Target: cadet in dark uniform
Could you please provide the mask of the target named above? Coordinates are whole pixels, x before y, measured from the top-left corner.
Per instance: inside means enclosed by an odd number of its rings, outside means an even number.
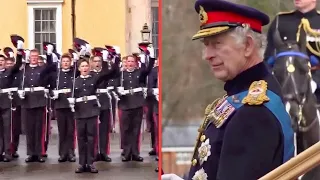
[[[76,78],[75,85],[74,98],[68,98],[71,107],[74,105],[77,133],[78,144],[79,154],[79,162],[80,166],[76,169],[76,173],[81,173],[87,170],[93,173],[97,173],[98,171],[93,165],[94,160],[95,158],[97,141],[98,117],[100,114],[100,104],[96,95],[96,90],[98,89],[98,85],[104,80],[108,80],[117,74],[115,66],[109,70],[104,66],[101,74],[93,76],[90,73],[89,60],[81,59],[78,64],[79,69],[80,73],[80,77]]]
[[[146,77],[150,72],[154,64],[154,53],[152,48],[148,48],[145,52],[148,56],[149,62],[147,68],[137,68],[137,60],[133,55],[127,56],[126,63],[127,67],[125,71],[122,71],[120,79],[120,87],[117,88],[120,95],[119,108],[121,111],[121,123],[123,131],[123,154],[122,161],[130,161],[131,159],[135,161],[143,161],[143,157],[140,157],[139,146],[141,126],[142,122],[143,110],[143,106],[145,101],[144,94],[142,86],[144,84]]]
[[[19,96],[22,100],[22,108],[25,109],[26,127],[27,151],[28,157],[24,160],[27,162],[39,161],[40,162],[45,162],[45,160],[42,156],[45,152],[46,130],[47,132],[46,121],[46,108],[47,102],[48,92],[46,92],[46,88],[48,84],[47,80],[47,76],[53,68],[54,65],[52,61],[52,57],[48,57],[48,64],[43,66],[38,65],[39,54],[38,50],[35,49],[30,51],[30,63],[25,66],[24,74],[24,78],[22,80],[22,84],[18,91]],[[51,44],[47,49],[48,56],[52,56],[52,53],[53,48]]]
[[[13,130],[12,115],[13,102],[12,100],[13,98],[11,90],[13,83],[14,77],[19,71],[19,69],[22,64],[22,60],[23,48],[22,50],[23,43],[21,40],[18,46],[17,57],[17,63],[13,67],[9,68],[5,68],[5,56],[1,55],[0,56],[0,112],[0,140],[1,160],[3,155],[3,162],[7,162],[11,161],[12,157]]]
[[[72,94],[73,84],[73,79],[78,76],[79,72],[71,66],[72,59],[67,53],[61,56],[61,61],[58,67],[57,71],[55,71],[52,79],[54,79],[51,85],[53,89],[53,97],[52,97],[56,113],[57,121],[59,136],[59,157],[58,161],[61,162],[69,161],[74,163],[76,160],[74,156],[75,126],[75,122],[74,115],[70,108],[67,98],[70,98]]]
[[[110,90],[111,90],[115,87],[108,87],[108,81],[103,81],[97,86],[98,88],[96,93],[101,106],[100,108],[100,112],[99,119],[100,120],[99,127],[99,152],[97,155],[96,160],[107,161],[105,162],[110,162],[112,161],[110,157],[108,157],[110,145],[109,139],[111,126],[112,122],[111,121],[111,102],[112,96]],[[102,57],[103,59],[103,63],[106,63],[110,65],[108,65],[109,71],[111,68],[111,60],[108,60],[108,54],[109,54],[107,50],[104,50],[100,51],[97,49],[94,56],[91,57],[91,69],[92,67],[91,74],[93,76],[99,76],[99,74],[103,73],[102,70],[103,69],[102,64]]]
[[[12,98],[13,103],[12,114],[12,147],[13,145],[12,150],[13,150],[12,155],[13,158],[18,158],[19,156],[19,154],[17,153],[20,140],[20,134],[22,134],[22,130],[21,113],[21,100],[18,95],[17,92],[19,85],[21,82],[21,76],[22,74],[20,70],[15,74],[14,73],[13,79],[12,86],[11,90],[13,99]],[[10,69],[11,68],[15,65],[15,60],[16,59],[8,57],[10,58],[6,58],[6,68]]]
[[[294,156],[294,138],[290,120],[283,103],[280,85],[269,71],[263,60],[262,50],[265,42],[261,36],[263,26],[269,23],[269,17],[256,9],[226,1],[198,0],[195,4],[195,8],[199,16],[201,26],[199,31],[191,39],[202,39],[204,46],[203,57],[208,61],[215,78],[225,82],[224,88],[227,94],[208,105],[205,111],[205,119],[199,130],[199,134],[193,156],[188,179],[227,180],[254,180],[258,179],[287,161]],[[174,175],[162,175],[162,179],[182,179]]]
[[[267,40],[268,44],[265,53],[264,60],[266,61],[270,58],[276,55],[276,52],[273,36],[276,31],[277,27],[277,20],[278,22],[278,29],[282,40],[297,42],[297,34],[299,26],[301,23],[302,19],[307,19],[309,22],[312,29],[320,34],[320,12],[316,10],[316,1],[301,0],[299,1],[295,1],[296,10],[288,12],[282,12],[277,15],[271,24],[268,31]],[[317,49],[317,43],[319,46],[320,39],[315,37],[307,36],[307,40],[311,48],[308,48],[307,51],[309,57],[312,55],[318,58],[319,61],[320,55],[320,49]],[[320,71],[318,66],[316,69],[312,71],[313,79],[318,85],[318,88],[315,93],[317,97],[319,104],[320,102],[320,88],[319,90],[320,82]]]
[[[158,112],[158,102],[155,95],[156,91],[158,91],[158,90],[154,88],[158,88],[158,68],[157,61],[156,59],[155,65],[151,71],[148,77],[148,81],[147,86],[149,93],[148,91],[147,101],[148,107],[147,118],[150,122],[151,127],[151,141],[152,149],[149,153],[149,155],[158,155],[157,144],[159,141],[157,140],[158,130],[158,116],[157,118]]]

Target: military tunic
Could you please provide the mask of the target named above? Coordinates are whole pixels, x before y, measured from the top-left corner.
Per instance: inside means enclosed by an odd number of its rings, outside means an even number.
[[[8,69],[4,69],[0,71],[0,125],[0,146],[1,154],[3,153],[6,155],[11,156],[13,152],[12,151],[12,146],[11,146],[13,142],[11,140],[13,136],[12,117],[11,112],[12,114],[13,100],[12,102],[13,96],[12,92],[14,77],[19,73],[19,69],[22,63],[22,57],[21,55],[17,55],[17,62],[12,68]]]
[[[119,107],[121,114],[120,118],[123,134],[123,141],[122,145],[124,151],[123,154],[125,159],[129,159],[131,157],[135,158],[139,158],[140,150],[139,151],[140,141],[140,134],[142,122],[143,112],[143,107],[145,103],[145,100],[143,92],[143,86],[145,82],[147,76],[150,72],[154,64],[155,59],[151,57],[148,66],[149,67],[136,69],[131,72],[127,71],[122,71],[120,78],[119,83],[123,87],[126,94],[125,95],[121,95],[119,103]]]
[[[92,165],[96,156],[97,152],[95,148],[98,145],[96,144],[97,140],[98,116],[100,115],[100,104],[96,95],[95,96],[99,84],[104,81],[114,77],[117,73],[117,68],[113,66],[110,70],[103,68],[102,73],[98,75],[94,75],[80,76],[76,78],[75,85],[75,90],[74,94],[75,100],[75,113],[77,133],[78,144],[79,154],[79,164],[83,166],[86,165]]]
[[[245,104],[234,111],[229,111],[231,106],[224,109],[224,105],[228,105],[227,101],[218,101],[217,104],[209,114],[220,109],[229,116],[220,123],[215,123],[209,117],[208,125],[199,129],[204,132],[200,138],[200,142],[196,147],[190,170],[188,179],[205,177],[209,180],[256,180],[279,166],[286,160],[292,157],[294,152],[293,143],[293,132],[291,128],[289,116],[288,116],[282,103],[281,89],[278,83],[268,70],[264,63],[260,63],[245,71],[240,74],[232,80],[226,82],[224,88],[227,93],[227,97],[233,99],[233,103],[243,103],[237,94],[248,90],[253,82],[263,80],[267,83],[267,88],[280,98],[279,103],[277,100],[276,106],[282,107],[282,113],[287,115],[287,121],[288,131],[283,131],[280,121],[265,105],[251,105]],[[285,143],[288,143],[290,147],[290,152],[284,152]],[[285,134],[291,134],[290,138],[286,139]]]

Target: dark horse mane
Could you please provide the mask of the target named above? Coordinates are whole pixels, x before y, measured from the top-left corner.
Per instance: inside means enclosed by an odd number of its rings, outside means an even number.
[[[311,81],[312,79],[310,75],[311,64],[310,59],[307,54],[306,43],[306,33],[303,31],[300,32],[299,42],[291,41],[282,41],[278,30],[276,30],[273,38],[277,53],[273,59],[272,66],[273,64],[272,70],[274,75],[282,87],[282,92],[287,110],[291,117],[292,125],[296,135],[296,149],[297,155],[314,144],[319,141],[319,122],[316,98],[311,89]],[[315,179],[320,179],[320,167],[316,167],[311,171],[305,174],[302,179],[304,180]]]

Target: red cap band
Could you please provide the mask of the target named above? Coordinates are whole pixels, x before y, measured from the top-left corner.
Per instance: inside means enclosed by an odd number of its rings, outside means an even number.
[[[217,11],[213,12],[207,12],[208,19],[206,23],[202,25],[207,25],[212,23],[223,22],[238,23],[242,23],[249,24],[251,29],[256,30],[254,31],[262,32],[262,23],[258,20],[246,17],[235,13],[229,12],[222,12]]]

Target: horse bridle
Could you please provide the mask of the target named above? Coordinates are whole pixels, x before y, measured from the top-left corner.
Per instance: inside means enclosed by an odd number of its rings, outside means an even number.
[[[303,93],[303,96],[301,100],[300,95],[298,91],[297,90],[296,83],[292,75],[293,72],[288,72],[287,70],[288,75],[281,87],[283,89],[289,80],[290,77],[292,81],[295,87],[294,86],[294,91],[295,91],[293,96],[295,96],[296,97],[292,97],[292,95],[284,95],[284,99],[289,102],[293,100],[297,102],[298,108],[298,122],[297,120],[298,127],[298,131],[302,132],[306,132],[310,130],[317,121],[317,117],[307,126],[302,126],[301,122],[302,123],[305,124],[305,119],[302,112],[304,104],[307,98],[307,94],[308,93]],[[304,59],[309,59],[309,57],[305,54],[300,52],[292,51],[283,51],[285,52],[278,53],[275,58],[276,59],[286,56],[296,56],[300,57]],[[312,78],[311,77],[312,76],[308,76],[310,77],[305,80],[308,81]],[[290,63],[289,61],[290,65],[292,63],[292,59],[289,59]],[[308,86],[308,88],[306,92],[309,90],[310,86]]]

